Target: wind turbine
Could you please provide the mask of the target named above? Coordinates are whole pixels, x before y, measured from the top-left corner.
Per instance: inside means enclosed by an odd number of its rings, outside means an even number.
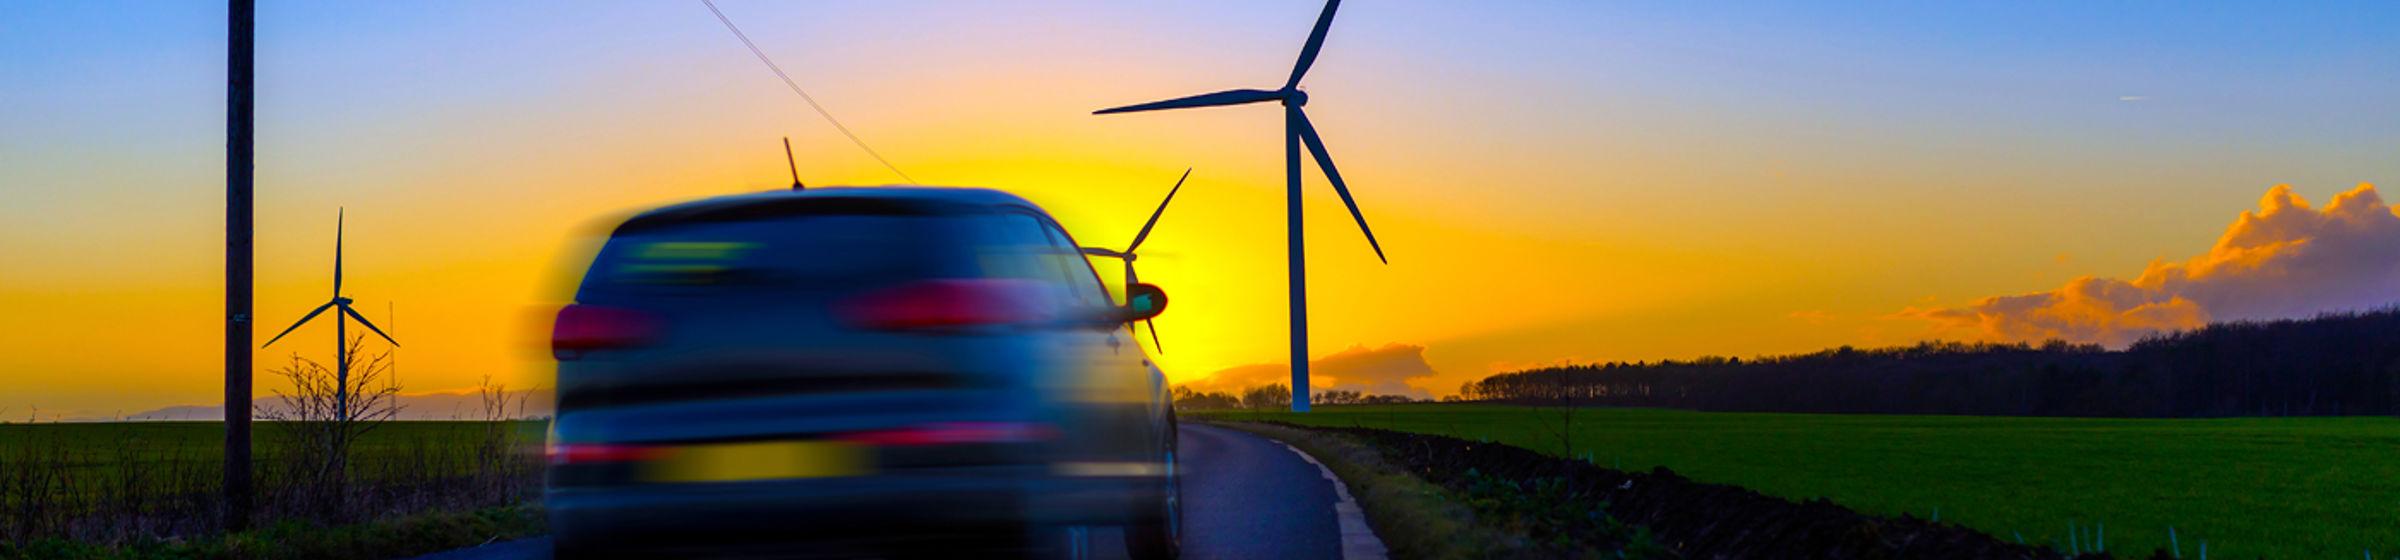
[[[397,348],[398,343],[351,307],[353,300],[341,295],[342,271],[342,233],[344,217],[342,211],[337,210],[337,238],[333,272],[333,288],[331,300],[315,309],[261,347],[269,346],[329,309],[339,309],[336,318],[337,381],[335,398],[336,404],[336,420],[348,419],[348,389],[347,380],[351,362],[347,341],[345,316],[355,320]]]
[[[1138,257],[1136,251],[1146,238],[1192,170],[1187,168],[1166,197],[1124,250],[1120,251],[1096,247],[1083,247],[1082,252],[1088,255],[1113,258],[1123,261],[1125,285],[1129,287],[1138,282],[1134,262]],[[1163,354],[1163,345],[1159,340],[1153,319],[1146,319],[1145,322],[1154,341],[1154,346]]]
[[[1358,224],[1380,261],[1388,262],[1319,136],[1302,109],[1309,97],[1297,87],[1316,59],[1340,0],[1328,0],[1312,30],[1286,83],[1277,90],[1237,89],[1095,111],[1095,114],[1105,114],[1232,105],[1277,101],[1284,107],[1286,130],[1284,136],[1287,161],[1287,226],[1292,379],[1292,410],[1299,413],[1309,411],[1305,267],[1301,203],[1300,145],[1304,144]]]

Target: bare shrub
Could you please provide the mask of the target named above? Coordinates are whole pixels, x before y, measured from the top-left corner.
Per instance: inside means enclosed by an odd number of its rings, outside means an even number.
[[[337,363],[332,369],[294,353],[286,366],[270,372],[290,382],[290,390],[275,389],[273,402],[257,414],[283,432],[280,448],[269,465],[281,484],[269,488],[284,495],[275,502],[304,509],[295,513],[336,520],[348,520],[355,497],[351,495],[349,464],[354,445],[359,439],[396,417],[400,411],[397,379],[392,374],[392,354],[388,351],[370,356],[362,363]],[[344,357],[360,355],[364,339],[363,334],[349,339]]]
[[[486,496],[503,503],[513,502],[523,497],[526,487],[522,482],[527,472],[538,473],[539,466],[532,453],[530,442],[525,441],[514,423],[523,413],[527,393],[520,392],[512,395],[505,384],[497,383],[487,373],[478,388],[485,431],[476,448],[476,471],[477,485],[483,487]]]

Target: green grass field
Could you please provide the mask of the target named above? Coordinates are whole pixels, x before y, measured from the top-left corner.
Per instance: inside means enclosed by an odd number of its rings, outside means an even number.
[[[206,478],[215,479],[222,460],[223,426],[216,422],[122,422],[100,423],[0,424],[0,463],[20,463],[27,452],[66,452],[74,468],[91,473],[121,470],[140,462],[160,473],[180,469],[199,469],[209,473]],[[377,464],[423,464],[416,456],[428,454],[456,456],[469,452],[469,448],[482,440],[488,423],[476,421],[447,422],[392,422],[375,429],[356,444],[353,461],[367,476],[374,476]],[[270,464],[284,450],[287,432],[272,422],[255,423],[254,458],[262,465]],[[511,422],[506,428],[516,432],[516,441],[538,446],[545,424],[538,421]]]
[[[289,541],[301,557],[347,557],[361,554],[324,552],[325,547],[404,555],[470,544],[461,534],[486,532],[490,524],[433,522],[478,512],[524,509],[525,500],[538,497],[543,422],[392,422],[378,426],[352,445],[344,476],[328,476],[320,461],[295,445],[297,425],[268,421],[255,425],[256,520],[263,527],[286,527],[255,535],[218,538],[221,501],[223,426],[212,422],[0,424],[0,558],[16,556],[192,557],[212,548],[262,540]]]
[[[2101,526],[2108,551],[2135,557],[2169,545],[2168,527],[2178,532],[2183,558],[2196,558],[2204,540],[2211,558],[2362,558],[2370,549],[2377,558],[2400,557],[2400,418],[2264,418],[2187,420],[1713,413],[1666,410],[1590,408],[1572,414],[1574,455],[1632,470],[1662,465],[1697,480],[1738,485],[1797,500],[1819,496],[1872,514],[1932,516],[2013,540],[2018,534],[2031,543],[2064,542],[2071,523],[2078,526],[2087,549]],[[1555,409],[1484,405],[1323,406],[1311,413],[1213,413],[1231,419],[1261,419],[1319,426],[1383,428],[1495,441],[1559,455],[1562,413]]]

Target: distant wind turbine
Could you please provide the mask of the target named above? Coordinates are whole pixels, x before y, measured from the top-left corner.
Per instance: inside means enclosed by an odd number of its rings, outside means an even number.
[[[1120,259],[1123,263],[1124,269],[1123,273],[1125,285],[1129,288],[1138,282],[1134,262],[1138,257],[1137,250],[1149,234],[1192,170],[1187,168],[1166,197],[1124,250],[1120,251],[1096,247],[1088,247],[1081,249],[1085,254]],[[1145,322],[1154,341],[1154,347],[1163,353],[1163,345],[1159,340],[1155,325],[1154,319],[1146,319]]]
[[[1142,104],[1099,110],[1094,114],[1104,114],[1245,104],[1272,101],[1280,102],[1285,108],[1285,151],[1287,158],[1287,227],[1292,380],[1292,410],[1299,413],[1309,411],[1305,267],[1301,204],[1300,146],[1304,144],[1356,221],[1380,260],[1388,262],[1318,134],[1302,109],[1309,97],[1297,88],[1317,57],[1340,1],[1329,0],[1308,37],[1286,84],[1276,90],[1238,89]]]
[[[337,381],[335,398],[336,404],[336,420],[348,418],[348,387],[347,382],[351,361],[348,348],[345,316],[358,321],[364,326],[397,348],[398,343],[351,307],[352,299],[342,296],[342,234],[344,217],[342,211],[337,210],[337,228],[336,251],[334,262],[331,300],[312,311],[261,347],[269,346],[329,309],[339,309],[336,318]]]

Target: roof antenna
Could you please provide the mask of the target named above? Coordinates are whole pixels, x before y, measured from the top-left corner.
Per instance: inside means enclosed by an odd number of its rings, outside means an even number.
[[[798,177],[796,169],[796,160],[793,156],[790,145],[788,136],[782,138],[787,157],[787,164],[790,168],[793,180],[792,186],[792,190],[797,191],[805,190],[805,186]]]

